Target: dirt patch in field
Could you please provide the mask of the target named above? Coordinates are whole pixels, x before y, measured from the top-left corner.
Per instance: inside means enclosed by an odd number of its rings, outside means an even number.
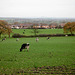
[[[18,72],[16,73],[29,74],[59,74],[63,75],[61,74],[68,75],[75,75],[75,68],[67,67],[64,65],[62,66],[56,66],[58,67],[54,66],[47,66],[46,68],[46,66],[30,69],[32,70],[26,70],[28,71],[21,70]]]
[[[10,68],[6,69],[2,68],[1,72],[0,70],[0,75],[45,75],[43,74],[52,75],[50,74],[55,75],[75,75],[75,64],[71,64],[73,65],[64,66],[66,65],[60,66],[45,66],[39,67],[29,68],[25,69],[27,68],[17,69],[8,69]]]

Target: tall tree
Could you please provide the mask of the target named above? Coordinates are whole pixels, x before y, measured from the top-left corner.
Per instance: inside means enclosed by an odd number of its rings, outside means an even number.
[[[64,32],[66,33],[70,32],[72,36],[73,32],[75,32],[75,22],[69,22],[65,24],[64,27]]]
[[[1,38],[1,34],[8,34],[10,38],[10,34],[12,31],[10,27],[9,27],[7,22],[2,20],[0,20],[0,36]]]

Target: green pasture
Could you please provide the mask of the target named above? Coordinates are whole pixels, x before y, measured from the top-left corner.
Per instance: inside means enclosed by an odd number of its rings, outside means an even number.
[[[37,29],[38,33],[36,34],[63,34],[64,33],[63,29]],[[16,33],[23,34],[24,31],[26,33],[23,35],[34,35],[33,30],[34,29],[12,29],[13,33]]]
[[[64,34],[64,33],[63,29],[37,29],[38,32],[37,35],[42,34]],[[31,29],[12,29],[12,32],[10,36],[12,37],[12,35],[16,33],[20,34],[25,35],[34,35],[33,31],[35,30]],[[9,36],[6,34],[2,34],[1,36],[2,38],[6,36],[7,37]],[[23,34],[23,33],[24,33],[25,34]]]
[[[62,29],[37,29],[38,32],[37,35],[42,34],[71,34],[69,33],[64,33],[64,30]],[[12,29],[12,32],[10,36],[12,37],[12,35],[16,33],[24,35],[34,35],[34,32],[33,31],[35,30],[31,29]],[[2,37],[2,38],[6,36],[7,37],[9,36],[6,34],[4,34],[0,36]],[[73,31],[73,33],[74,33],[74,32]]]
[[[22,71],[22,69],[27,71],[28,70],[34,68],[46,66],[60,66],[65,65],[70,67],[75,68],[75,37],[52,37],[48,40],[47,41],[46,37],[40,37],[38,42],[35,41],[36,38],[19,38],[19,41],[16,41],[16,38],[8,38],[4,41],[1,41],[1,38],[0,41],[0,74],[4,74],[2,73],[7,74],[16,73],[21,69]],[[21,50],[19,50],[21,46],[24,43],[30,43],[30,45],[29,52],[25,51],[24,53],[24,49],[21,53],[20,51]],[[17,32],[19,31],[17,30],[16,30]],[[14,29],[13,31],[15,31]]]

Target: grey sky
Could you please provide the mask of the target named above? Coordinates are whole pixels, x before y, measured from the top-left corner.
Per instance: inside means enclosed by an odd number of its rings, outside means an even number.
[[[57,18],[61,17],[65,18],[63,17],[68,18],[75,18],[75,0],[0,0],[0,17],[23,17],[25,18],[29,17],[28,18],[33,17],[37,18],[35,17],[51,17],[49,18],[54,17],[59,17]]]

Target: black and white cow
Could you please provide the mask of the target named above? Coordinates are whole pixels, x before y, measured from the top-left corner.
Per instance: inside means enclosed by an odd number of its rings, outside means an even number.
[[[22,44],[22,45],[20,49],[20,53],[23,49],[27,49],[28,52],[29,50],[29,45],[31,44],[27,43],[26,43]]]
[[[38,36],[36,39],[36,42],[40,41],[39,40]]]
[[[6,40],[6,38],[3,38],[2,41]]]
[[[16,40],[17,41],[19,41],[18,37]]]
[[[47,37],[47,40],[51,39],[49,38],[51,37]]]

